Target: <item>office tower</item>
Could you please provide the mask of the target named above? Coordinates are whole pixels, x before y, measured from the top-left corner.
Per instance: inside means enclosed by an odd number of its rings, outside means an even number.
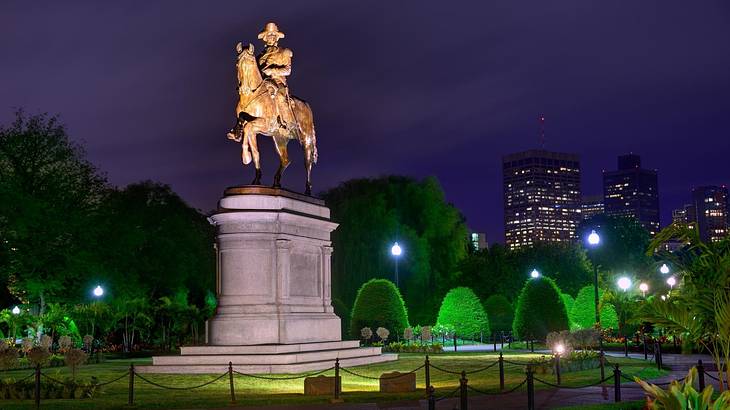
[[[528,246],[541,242],[567,242],[575,239],[577,226],[581,219],[580,168],[578,155],[538,150],[530,150],[503,157],[503,182],[504,204],[505,238],[506,245],[511,249]]]
[[[657,171],[642,168],[639,155],[629,154],[618,157],[618,169],[614,171],[603,171],[604,195],[604,207],[606,215],[635,218],[652,236],[659,231],[660,222],[657,175]]]
[[[584,196],[582,200],[581,208],[581,212],[582,220],[586,220],[596,215],[603,214],[604,210],[603,195],[593,195],[591,196]]]
[[[703,186],[693,189],[692,196],[695,218],[699,230],[700,238],[706,242],[712,242],[722,240],[728,233],[728,190],[726,186]]]

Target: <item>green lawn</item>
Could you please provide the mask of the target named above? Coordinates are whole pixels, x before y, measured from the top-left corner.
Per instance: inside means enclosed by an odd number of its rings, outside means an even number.
[[[135,404],[141,408],[207,408],[228,406],[230,400],[228,378],[223,379],[209,386],[194,390],[164,390],[146,383],[139,379],[135,381]],[[272,381],[235,376],[235,388],[238,404],[249,405],[315,403],[328,402],[328,397],[303,396],[303,379]],[[343,372],[343,399],[348,402],[370,402],[421,398],[424,394],[424,369],[417,371],[418,392],[403,394],[383,394],[378,392],[378,380],[359,378]],[[45,408],[64,409],[113,409],[126,407],[128,391],[128,377],[107,386],[94,399],[76,400],[47,400],[43,401]],[[498,355],[479,353],[449,353],[431,356],[431,362],[436,366],[455,371],[470,371],[479,369],[497,360]],[[422,365],[424,356],[420,354],[401,354],[399,361],[352,368],[355,372],[372,377],[391,371],[410,371]],[[83,380],[95,375],[102,383],[115,378],[127,371],[130,360],[113,360],[105,363],[83,366],[77,372],[77,378]],[[178,387],[194,386],[213,379],[214,375],[159,375],[145,374],[144,377],[160,384]],[[494,366],[488,370],[468,375],[469,385],[481,390],[497,390],[499,386],[498,366]],[[620,364],[625,372],[647,378],[657,377],[661,374],[651,364],[629,359],[612,359]],[[431,377],[437,396],[443,395],[457,388],[459,376],[431,369]],[[599,377],[599,370],[592,370],[563,374],[563,385],[574,386],[595,382]],[[507,364],[505,368],[507,389],[525,380],[524,366]],[[32,401],[0,400],[0,409],[27,409]],[[44,373],[57,379],[63,378],[71,372],[66,368],[44,369]],[[509,353],[504,356],[508,360],[523,362],[541,355]],[[4,373],[3,377],[21,378],[31,373],[28,369]],[[550,374],[536,376],[551,382],[555,381],[554,376]],[[149,364],[151,359],[134,359],[134,364]],[[536,383],[536,388],[545,388],[541,383]]]

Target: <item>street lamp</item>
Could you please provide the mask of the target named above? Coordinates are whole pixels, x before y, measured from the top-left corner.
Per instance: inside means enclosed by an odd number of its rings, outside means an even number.
[[[536,269],[533,269],[530,275],[533,279],[539,278],[540,274]]]
[[[662,274],[667,274],[671,271],[665,262],[659,269]]]
[[[647,292],[649,288],[647,284],[645,283],[641,283],[639,286],[639,288],[642,293],[643,297],[645,297]]]
[[[621,288],[625,293],[631,286],[631,280],[627,277],[626,276],[619,278],[619,279],[617,283],[620,289]]]
[[[13,307],[12,312],[15,315],[19,315],[21,311],[19,307],[17,305]]]
[[[670,291],[676,284],[676,279],[673,277],[669,277],[666,282],[670,287]]]
[[[600,236],[595,230],[591,230],[591,233],[587,236],[587,241],[592,251],[594,257],[592,261],[594,268],[594,294],[595,316],[595,322],[597,326],[599,334],[599,346],[601,378],[605,378],[603,359],[603,339],[601,329],[599,306],[598,272],[598,266],[595,257],[595,251],[600,243]]]
[[[402,253],[402,249],[398,243],[397,241],[396,241],[391,248],[391,253],[394,257],[395,261],[395,277],[396,287],[399,287],[398,260]]]
[[[588,237],[588,243],[592,246],[594,247],[600,243],[600,237],[595,230],[592,230]]]
[[[93,289],[93,295],[98,298],[104,295],[104,289],[99,285]]]

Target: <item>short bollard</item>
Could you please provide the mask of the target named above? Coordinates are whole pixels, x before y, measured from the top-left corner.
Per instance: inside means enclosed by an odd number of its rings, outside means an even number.
[[[500,390],[503,391],[505,382],[504,375],[504,361],[502,352],[500,352],[499,361],[499,370],[500,386]]]
[[[129,373],[128,395],[128,405],[130,406],[134,406],[134,386],[135,374],[134,363],[130,364]]]
[[[556,352],[555,357],[555,368],[557,385],[560,385],[561,383],[560,363],[560,354]]]
[[[233,371],[232,362],[229,361],[229,366],[228,370],[229,378],[229,383],[231,399],[231,403],[236,403],[236,399],[234,385]]]
[[[425,370],[425,385],[427,389],[427,395],[429,392],[429,387],[431,387],[430,378],[430,362],[429,357],[430,356],[426,355],[424,366]]]
[[[528,403],[527,410],[535,410],[534,386],[533,371],[532,366],[527,365],[527,370],[527,375],[526,375]]]
[[[428,385],[426,391],[427,391],[428,405],[428,409],[431,410],[435,410],[436,406],[436,401],[434,396],[434,392],[435,390],[433,386]]]
[[[40,364],[37,364],[35,370],[35,378],[34,393],[34,397],[36,409],[40,409],[41,387],[41,369]]]
[[[341,390],[340,381],[340,369],[339,358],[336,358],[335,365],[335,382],[334,395],[334,399],[335,401],[339,401],[340,397],[340,388]]]
[[[614,396],[615,402],[620,402],[621,400],[621,371],[618,364],[616,364],[614,370],[614,386],[615,392]]]
[[[705,386],[705,373],[704,366],[702,360],[698,360],[697,368],[697,372],[699,377],[699,391],[701,392],[704,390]]]
[[[467,398],[468,390],[467,385],[468,381],[466,377],[466,372],[462,371],[461,375],[460,384],[460,410],[467,410],[468,406],[468,396]]]

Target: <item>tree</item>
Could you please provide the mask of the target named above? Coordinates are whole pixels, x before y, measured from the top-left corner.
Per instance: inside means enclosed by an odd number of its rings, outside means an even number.
[[[489,320],[485,311],[479,299],[471,289],[466,287],[457,287],[449,291],[445,296],[442,302],[438,315],[437,326],[454,329],[457,335],[466,338],[479,336],[481,333],[490,334]]]
[[[681,284],[671,293],[671,297],[664,300],[657,298],[649,298],[643,305],[639,316],[645,321],[653,323],[672,333],[691,339],[695,343],[703,346],[712,356],[718,369],[723,368],[723,363],[730,363],[730,236],[718,242],[705,243],[700,238],[696,224],[687,225],[673,224],[658,233],[647,248],[647,255],[654,255],[658,260],[670,263],[676,271],[683,272]],[[656,250],[661,249],[661,245],[670,240],[676,240],[687,244],[684,250],[674,253]],[[721,390],[730,387],[730,369],[725,365],[726,371],[718,373]]]
[[[457,264],[466,254],[468,246],[467,231],[461,214],[456,208],[446,202],[443,191],[435,178],[427,178],[421,181],[399,176],[389,176],[376,179],[357,179],[348,181],[322,194],[331,210],[332,219],[341,225],[332,235],[335,251],[332,259],[333,297],[341,300],[346,306],[351,306],[359,286],[372,278],[394,278],[394,261],[389,249],[396,239],[405,249],[399,264],[400,287],[410,311],[411,319],[418,323],[431,323],[435,322],[437,305],[446,291],[452,287],[457,270]]]
[[[485,300],[484,305],[485,310],[489,319],[489,323],[492,331],[499,332],[508,332],[512,330],[512,325],[514,317],[514,313],[512,305],[506,297],[502,295],[493,295]]]
[[[570,325],[570,329],[573,329],[577,327],[574,323],[571,314],[571,312],[575,302],[575,299],[570,295],[565,293],[561,293],[561,298],[566,308],[566,311],[568,314],[569,321]]]
[[[578,293],[569,315],[571,323],[577,329],[590,329],[594,327],[596,323],[595,316],[595,290],[594,286],[584,286]],[[601,324],[602,329],[618,329],[618,317],[614,306],[609,303],[605,300],[607,296],[605,290],[599,289],[599,305]]]
[[[653,262],[644,252],[651,239],[648,231],[644,228],[633,218],[614,217],[603,214],[599,214],[582,222],[578,229],[579,238],[586,238],[593,229],[599,234],[601,239],[600,245],[593,249],[589,250],[589,256],[591,261],[599,266],[602,271],[615,273],[624,272],[633,272],[637,274],[644,274],[653,268]]]
[[[12,294],[24,303],[38,303],[41,315],[48,301],[64,302],[78,300],[85,291],[85,279],[99,267],[93,251],[97,212],[105,189],[105,181],[87,159],[81,147],[71,141],[57,118],[45,115],[27,116],[20,110],[9,127],[0,127],[0,198],[0,254],[5,254],[0,273],[7,281]]]
[[[513,326],[513,332],[519,338],[526,340],[544,340],[549,332],[558,332],[569,329],[569,323],[565,305],[560,295],[560,290],[552,279],[545,277],[527,280],[518,299]]]
[[[400,334],[405,328],[409,327],[408,314],[399,291],[392,282],[384,279],[371,279],[360,287],[352,311],[350,322],[350,334],[353,339],[359,339],[361,335],[361,329],[368,327],[372,329],[383,327],[396,334]]]
[[[584,249],[575,244],[555,243],[542,243],[529,247],[516,250],[517,271],[523,273],[523,277],[528,272],[538,269],[543,275],[552,278],[563,292],[573,295],[577,294],[580,288],[591,282],[593,276],[591,266]]]

